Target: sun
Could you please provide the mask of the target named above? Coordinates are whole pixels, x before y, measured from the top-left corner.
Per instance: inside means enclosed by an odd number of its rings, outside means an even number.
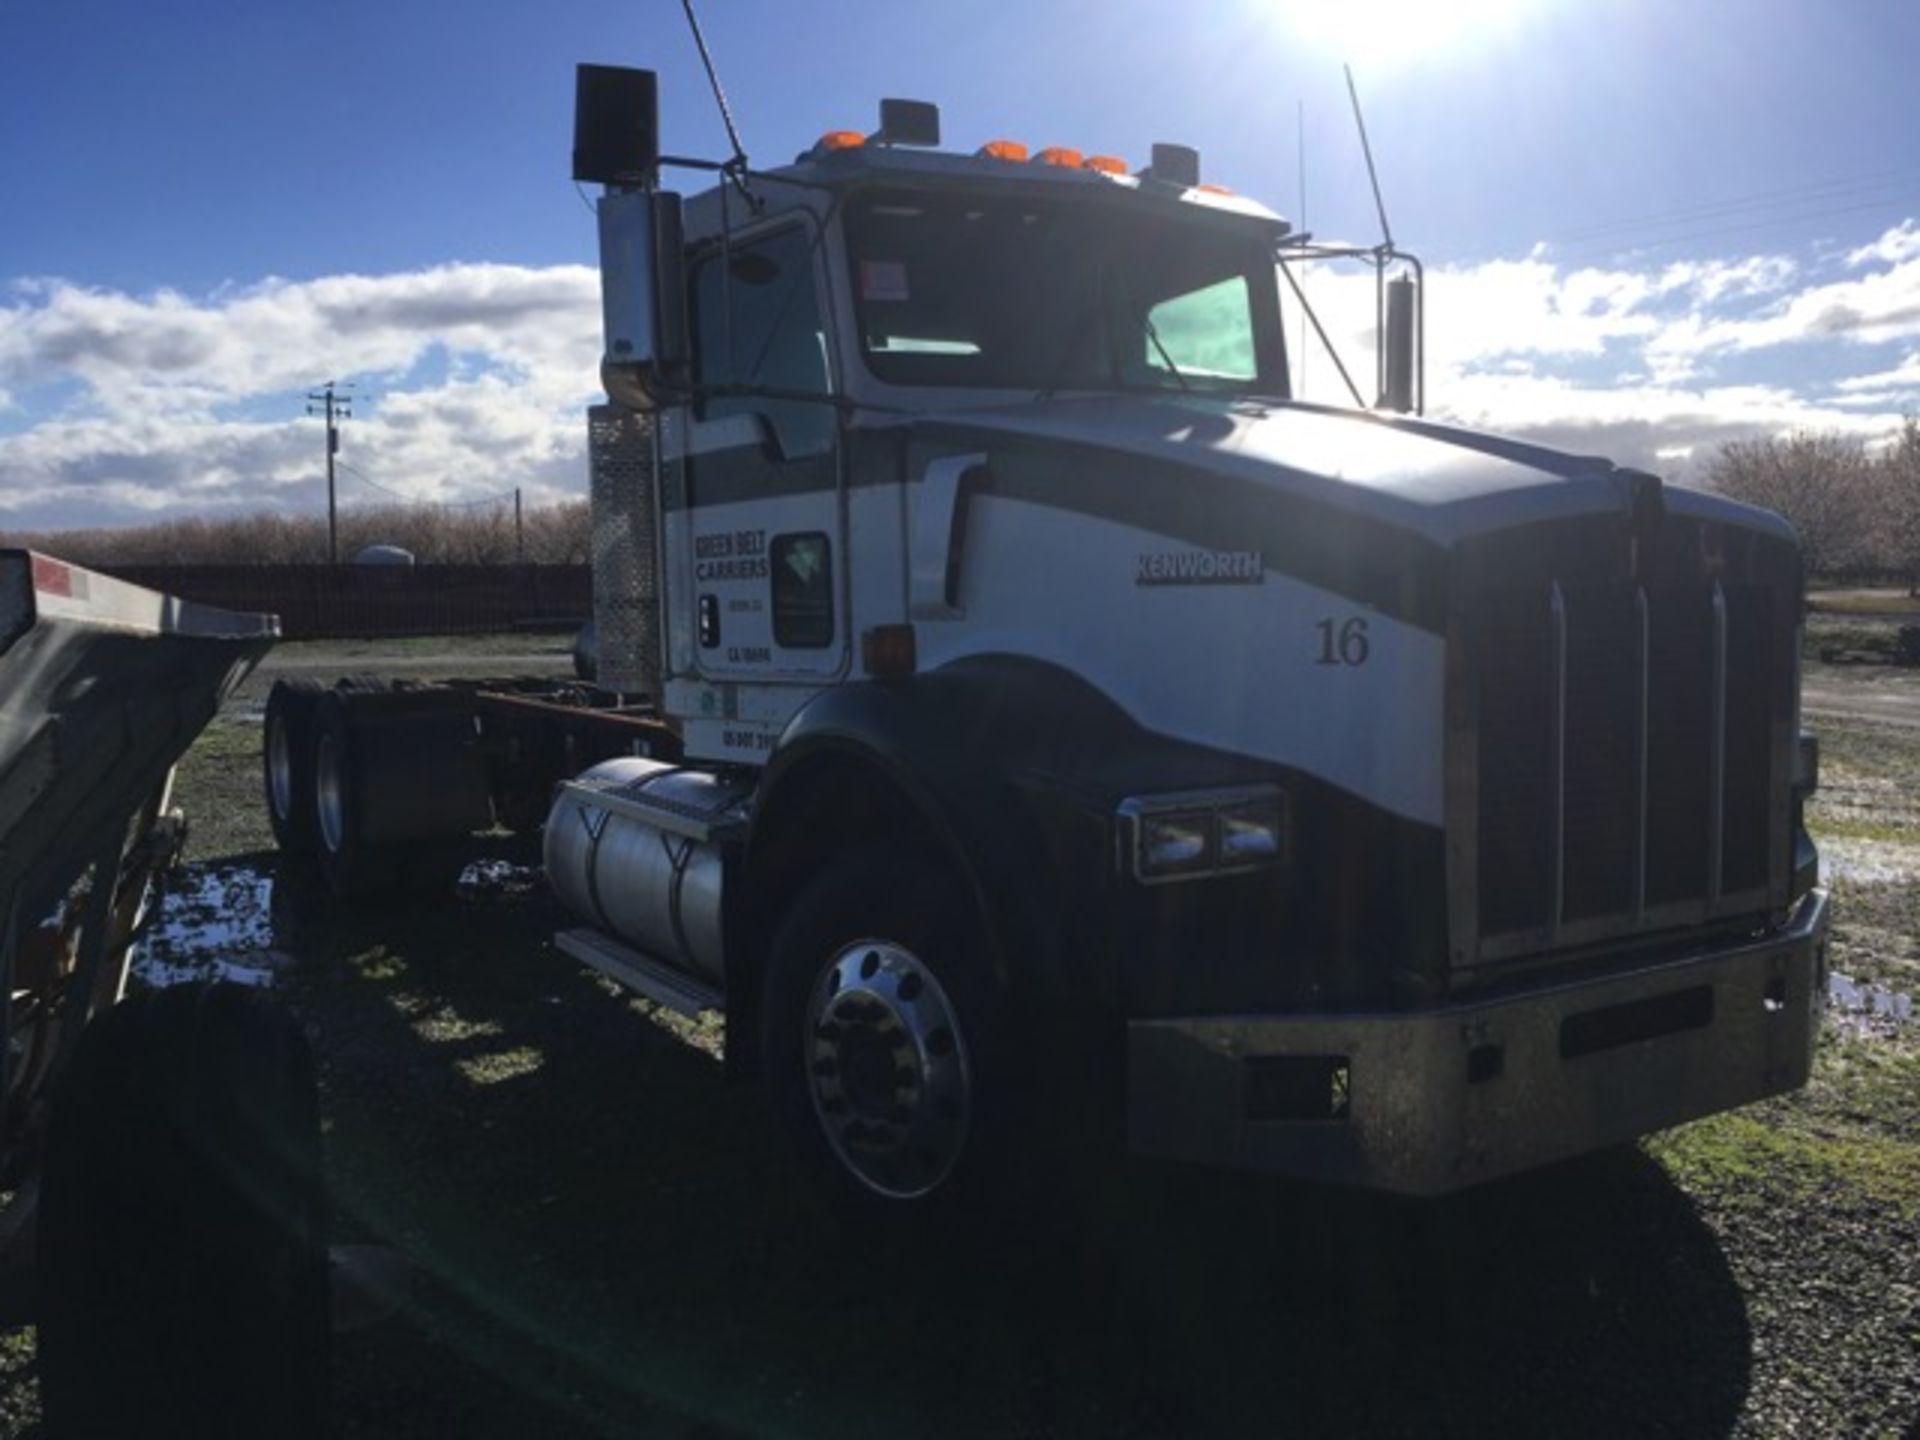
[[[1364,71],[1372,72],[1438,60],[1503,36],[1522,13],[1533,6],[1533,0],[1284,0],[1277,12],[1300,40]]]

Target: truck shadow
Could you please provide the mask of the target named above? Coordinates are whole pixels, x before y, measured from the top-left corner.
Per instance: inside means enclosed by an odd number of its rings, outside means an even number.
[[[397,1246],[421,1274],[399,1316],[339,1341],[336,1391],[342,1434],[781,1434],[813,1435],[1727,1434],[1748,1391],[1750,1338],[1744,1302],[1713,1233],[1658,1166],[1633,1149],[1430,1205],[1408,1205],[1210,1173],[1132,1166],[1078,1225],[1018,1224],[962,1254],[932,1236],[903,1248],[827,1228],[798,1193],[752,1093],[723,1088],[717,1059],[550,949],[557,915],[539,893],[376,914],[309,913],[282,943],[297,955],[284,987],[319,1047],[341,1239]]]

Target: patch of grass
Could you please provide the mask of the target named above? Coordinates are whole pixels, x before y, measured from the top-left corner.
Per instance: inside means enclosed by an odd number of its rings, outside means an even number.
[[[36,1331],[32,1325],[0,1331],[0,1435],[37,1435],[41,1418],[36,1369]]]
[[[1826,1120],[1872,1127],[1909,1145],[1920,1146],[1920,1036],[1913,1039],[1857,1035],[1834,1022],[1823,1039],[1811,1082],[1801,1101],[1808,1114]]]
[[[1827,814],[1809,818],[1809,828],[1816,841],[1826,837],[1903,845],[1920,843],[1920,815],[1912,819],[1880,820],[1864,818],[1845,812]]]
[[[462,636],[425,636],[295,641],[282,642],[271,652],[267,664],[270,669],[276,661],[308,663],[341,661],[343,673],[352,669],[354,662],[376,661],[387,658],[406,659],[424,655],[454,654],[477,660],[500,654],[570,654],[573,638],[571,629],[545,629]]]
[[[346,961],[359,978],[381,984],[397,981],[408,973],[407,961],[384,944],[376,944],[366,950],[350,955]]]
[[[1808,606],[1815,614],[1910,614],[1920,618],[1920,598],[1913,595],[1904,587],[1880,587],[1876,588],[1842,588],[1809,590]]]
[[[1831,654],[1870,657],[1873,663],[1892,664],[1896,657],[1901,622],[1870,617],[1809,615],[1805,629],[1802,648],[1803,658],[1820,661]]]
[[[175,796],[187,813],[189,825],[187,859],[202,860],[269,849],[273,840],[262,797],[262,727],[222,717],[214,720],[200,735],[178,765]]]
[[[1809,1202],[1836,1188],[1850,1191],[1910,1219],[1920,1215],[1920,1142],[1884,1134],[1876,1126],[1848,1124],[1814,1116],[1790,1102],[1774,1103],[1715,1116],[1648,1139],[1646,1149],[1686,1188],[1725,1199],[1775,1205],[1785,1196]]]

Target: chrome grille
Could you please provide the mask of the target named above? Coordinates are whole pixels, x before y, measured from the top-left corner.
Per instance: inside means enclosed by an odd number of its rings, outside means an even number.
[[[1625,582],[1499,587],[1482,594],[1466,617],[1464,680],[1472,686],[1470,714],[1476,739],[1471,818],[1455,817],[1475,857],[1477,919],[1460,959],[1491,960],[1762,909],[1785,874],[1783,715],[1790,709],[1791,635],[1767,587],[1710,581],[1649,587]]]

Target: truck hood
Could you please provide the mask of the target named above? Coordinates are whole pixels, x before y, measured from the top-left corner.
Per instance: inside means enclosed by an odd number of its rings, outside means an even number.
[[[1446,548],[1470,538],[1532,523],[1629,512],[1647,485],[1659,488],[1668,512],[1769,533],[1792,544],[1792,530],[1775,515],[1699,491],[1660,486],[1657,480],[1599,457],[1582,456],[1428,421],[1306,404],[1190,396],[1128,396],[1065,398],[920,420],[916,428],[968,443],[1103,451],[1268,487],[1305,504],[1344,512]]]

